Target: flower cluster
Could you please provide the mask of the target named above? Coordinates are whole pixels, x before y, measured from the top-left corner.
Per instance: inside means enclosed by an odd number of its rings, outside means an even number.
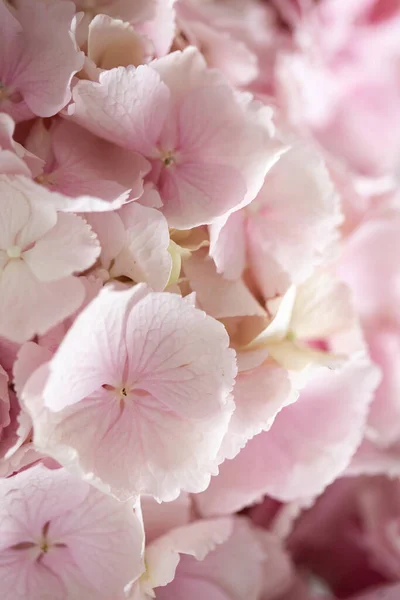
[[[393,0],[0,0],[0,595],[2,600],[396,600],[400,598],[400,205],[400,4]]]

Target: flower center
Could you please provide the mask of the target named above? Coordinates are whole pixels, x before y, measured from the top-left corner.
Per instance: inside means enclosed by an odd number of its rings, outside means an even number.
[[[17,259],[21,258],[22,250],[19,246],[12,246],[7,249],[7,254],[10,259]]]
[[[53,174],[55,173],[44,173],[39,175],[35,178],[35,182],[39,184],[49,188],[56,185],[56,175]]]
[[[9,92],[6,86],[0,80],[0,101],[8,98],[9,94]]]
[[[62,543],[51,543],[48,538],[48,534],[50,526],[50,521],[47,521],[42,529],[40,540],[36,542],[29,541],[21,542],[10,547],[9,550],[24,551],[28,550],[30,551],[36,549],[36,553],[35,554],[37,562],[40,562],[44,554],[47,554],[51,548],[66,548],[66,544]]]
[[[102,385],[103,389],[113,392],[114,394],[115,392],[116,397],[120,398],[121,401],[128,397],[128,394],[129,396],[131,390],[128,386],[124,385],[121,387],[117,387],[112,385],[106,384]]]
[[[172,166],[176,163],[176,156],[172,150],[168,150],[170,151],[161,151],[161,155],[160,157],[163,164],[166,168],[168,168]]]

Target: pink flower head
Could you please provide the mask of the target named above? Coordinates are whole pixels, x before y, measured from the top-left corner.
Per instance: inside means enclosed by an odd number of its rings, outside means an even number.
[[[24,389],[23,397],[34,423],[36,446],[66,465],[77,463],[82,472],[109,488],[118,497],[125,498],[141,493],[151,494],[163,501],[176,498],[181,489],[195,492],[206,488],[211,473],[216,471],[216,458],[233,409],[229,395],[236,372],[234,352],[228,348],[229,339],[222,325],[175,294],[152,293],[142,284],[132,289],[118,292],[106,287],[78,317],[65,337],[52,361],[34,373]]]
[[[0,219],[0,334],[15,342],[23,342],[38,333],[42,334],[74,312],[83,301],[85,293],[82,284],[73,274],[86,269],[92,265],[100,251],[98,241],[85,221],[74,214],[58,214],[52,205],[45,201],[37,192],[40,188],[31,186],[29,181],[22,177],[9,178],[1,175],[0,180],[1,210]]]
[[[226,215],[251,201],[260,189],[266,172],[280,155],[272,140],[271,110],[246,96],[237,95],[216,71],[208,70],[200,54],[192,47],[182,52],[175,52],[144,66],[113,69],[100,75],[100,82],[80,81],[74,89],[74,101],[69,110],[74,120],[94,133],[125,148],[138,152],[150,160],[153,166],[150,178],[157,184],[163,203],[163,211],[171,227],[183,229],[211,222],[222,215]]]
[[[19,0],[16,10],[10,10],[4,2],[0,2],[0,109],[10,114],[17,121],[30,118],[35,115],[46,117],[54,115],[67,104],[71,96],[70,85],[72,77],[83,65],[84,56],[76,49],[71,32],[71,24],[74,13],[73,3],[58,0],[48,3],[41,0]]]
[[[125,586],[140,575],[143,569],[142,554],[143,537],[141,525],[130,504],[121,503],[67,473],[64,469],[48,470],[40,464],[7,480],[0,480],[1,535],[0,548],[0,572],[3,600],[68,600],[123,599]]]

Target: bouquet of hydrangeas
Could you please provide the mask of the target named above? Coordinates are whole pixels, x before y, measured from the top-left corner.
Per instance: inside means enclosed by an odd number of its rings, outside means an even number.
[[[0,600],[400,600],[400,2],[389,0],[0,0]]]

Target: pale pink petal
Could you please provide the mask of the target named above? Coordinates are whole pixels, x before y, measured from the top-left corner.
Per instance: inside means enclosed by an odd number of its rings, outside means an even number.
[[[382,453],[392,445],[400,441],[399,415],[400,407],[399,401],[400,381],[400,341],[398,329],[394,327],[365,328],[366,338],[372,360],[382,369],[382,380],[377,390],[369,413],[367,434],[369,439],[377,445],[382,447]]]
[[[175,579],[166,587],[156,588],[157,599],[166,600],[183,600],[187,598],[198,600],[205,598],[213,600],[258,600],[261,594],[264,563],[266,557],[256,531],[245,518],[236,518],[234,524],[233,533],[225,543],[218,545],[216,549],[209,553],[203,561],[198,561],[192,557],[186,556],[182,557],[176,572]]]
[[[13,366],[17,356],[20,346],[19,344],[12,342],[3,337],[0,337],[0,362],[3,367],[7,373],[11,376],[13,370]]]
[[[262,190],[251,206],[252,213],[249,217],[248,232],[251,260],[255,262],[254,274],[267,297],[271,295],[268,280],[263,281],[257,274],[257,259],[274,261],[282,274],[288,276],[292,282],[299,283],[311,275],[312,269],[322,261],[328,248],[338,236],[337,228],[341,220],[338,204],[338,198],[326,168],[320,156],[310,147],[299,145],[284,154],[267,176]],[[286,176],[289,170],[292,176]]]
[[[220,457],[231,459],[236,456],[249,440],[262,431],[267,431],[271,428],[276,416],[281,409],[297,399],[298,393],[292,387],[287,371],[272,363],[265,362],[255,369],[241,373],[237,376],[234,389],[235,410],[230,421],[228,431],[224,438],[220,452]]]
[[[393,317],[399,320],[399,274],[396,256],[400,247],[400,220],[397,215],[390,219],[379,218],[365,221],[349,239],[345,246],[340,266],[340,276],[348,284],[352,291],[356,307],[364,317],[369,318],[383,314],[388,318]]]
[[[152,53],[152,45],[147,38],[143,36],[128,23],[118,19],[114,19],[104,14],[96,16],[91,22],[89,26],[88,39],[88,56],[98,68],[107,70],[118,67],[132,65],[136,67],[146,62]]]
[[[5,251],[16,244],[16,239],[18,234],[26,225],[30,217],[30,206],[28,201],[24,195],[10,187],[10,180],[5,177],[0,177],[0,192],[2,200],[2,205],[0,219],[0,248]]]
[[[141,156],[133,152],[122,149],[93,135],[86,130],[68,121],[61,121],[52,129],[52,150],[54,155],[50,172],[43,175],[43,180],[48,185],[50,189],[75,198],[75,202],[70,202],[71,210],[82,212],[91,210],[84,203],[80,196],[94,196],[93,200],[84,198],[88,205],[96,203],[104,206],[103,210],[107,210],[107,204],[96,199],[102,199],[109,203],[108,210],[119,208],[127,198],[134,199],[138,198],[143,192],[143,178],[150,169],[150,164]]]
[[[164,56],[169,52],[172,44],[176,29],[174,4],[176,0],[155,0],[154,5],[154,13],[151,19],[147,20],[138,26],[139,31],[146,35],[153,43],[154,45],[156,56]]]
[[[123,147],[137,151],[149,157],[153,154],[166,117],[169,109],[169,94],[168,89],[154,70],[146,66],[140,66],[136,69],[132,67],[122,67],[101,73],[99,83],[86,81],[80,81],[73,90],[73,98],[74,102],[69,109],[70,113],[75,121],[96,135]]]
[[[258,536],[263,548],[266,558],[264,565],[263,576],[263,586],[261,600],[283,600],[281,597],[292,585],[294,577],[293,566],[291,559],[284,547],[281,540],[271,533],[267,531],[257,530]]]
[[[13,245],[19,246],[22,251],[35,242],[49,231],[57,223],[57,216],[56,209],[42,192],[41,187],[26,177],[16,176],[12,178],[2,177],[0,183],[3,193],[13,199],[14,206],[12,213],[14,219],[23,204],[27,205],[29,210],[29,217],[23,227],[21,222],[18,223],[18,231],[14,228],[15,226],[10,222],[11,216],[6,214],[8,225],[13,235]]]
[[[145,525],[146,543],[148,544],[157,538],[165,534],[172,529],[187,525],[191,520],[192,505],[191,498],[187,493],[182,492],[176,500],[166,503],[158,503],[152,496],[141,496],[141,507],[143,518]]]
[[[8,10],[2,2],[1,20],[9,28],[7,39],[2,36],[3,44],[11,43],[14,47],[12,53],[2,51],[4,58],[0,67],[2,80],[22,95],[24,101],[32,113],[44,117],[52,116],[67,104],[71,96],[70,85],[72,77],[83,65],[83,54],[76,49],[70,30],[74,11],[72,4],[64,2],[50,3],[20,0],[14,17],[8,17]],[[19,105],[12,102],[6,102],[5,110],[18,113]],[[22,118],[29,118],[29,113]]]
[[[310,497],[318,494],[341,473],[345,470],[362,439],[368,408],[379,379],[377,369],[364,359],[358,359],[337,371],[322,370],[301,392],[298,401],[280,411],[270,431],[259,434],[250,441],[235,459],[226,461],[221,465],[218,477],[214,478],[206,492],[196,496],[195,501],[204,515],[221,514],[238,510],[258,500],[266,493],[275,498],[287,501]]]
[[[10,407],[10,403],[8,391],[8,375],[0,364],[0,437],[4,428],[9,425],[10,421],[10,415],[9,417]]]
[[[176,569],[179,563],[181,554],[193,556],[197,560],[201,561],[219,545],[223,543],[230,537],[233,526],[232,520],[228,518],[223,519],[203,520],[174,529],[152,542],[146,549],[146,556],[147,576],[150,580],[153,587],[166,586],[174,579]]]
[[[131,343],[127,346],[129,369],[129,375],[136,383],[137,387],[160,399],[165,406],[183,417],[208,418],[214,413],[216,404],[223,407],[232,388],[232,381],[236,374],[235,355],[234,350],[228,349],[229,339],[224,327],[215,320],[174,294],[160,293],[150,293],[129,315],[127,325],[127,336]],[[135,348],[142,348],[142,352],[138,352]]]
[[[112,261],[116,258],[126,245],[126,232],[121,218],[116,211],[105,214],[97,213],[86,213],[85,218],[97,236],[101,246],[100,260],[102,265],[105,269],[109,269]]]
[[[179,22],[184,25],[185,35],[194,39],[194,45],[199,47],[209,67],[216,68],[223,72],[233,85],[242,86],[248,84],[257,77],[259,71],[257,57],[248,47],[245,43],[231,35],[229,31],[225,31],[214,28],[212,22],[207,24],[197,20],[184,20],[180,17]],[[178,3],[179,17],[185,15],[185,4]]]
[[[58,213],[57,224],[36,243],[33,248],[23,253],[23,259],[37,279],[42,282],[53,282],[85,270],[93,264],[100,253],[100,247],[98,239],[87,223],[78,215]]]
[[[23,152],[17,153],[21,147],[14,142],[13,137],[15,126],[14,121],[6,113],[0,113],[0,173],[5,174],[18,174],[30,177],[31,173],[29,167],[23,160]]]
[[[218,272],[223,274],[227,279],[238,279],[242,274],[245,268],[247,259],[246,254],[246,217],[243,211],[238,211],[229,216],[227,221],[223,218],[218,220],[210,226],[210,255],[213,259],[216,265]]]
[[[180,229],[188,229],[199,225],[211,223],[215,218],[225,214],[240,204],[245,196],[246,192],[246,184],[238,170],[220,163],[212,164],[192,161],[164,170],[158,185],[163,202],[163,211],[170,226]]]
[[[298,338],[305,340],[313,340],[324,339],[336,333],[350,328],[355,320],[355,312],[352,304],[351,291],[346,285],[325,270],[319,270],[296,289],[296,298],[291,318],[290,328]]]
[[[126,276],[137,282],[147,282],[155,291],[162,291],[166,286],[170,277],[172,266],[172,259],[168,250],[170,239],[167,221],[159,211],[152,208],[148,208],[137,203],[131,203],[122,208],[118,213],[125,226],[125,245],[120,254],[116,257],[110,273],[113,277]]]
[[[90,600],[97,598],[124,599],[124,586],[140,575],[143,568],[141,555],[142,535],[140,524],[130,505],[120,503],[68,474],[62,469],[48,470],[42,466],[36,466],[0,483],[0,501],[2,508],[2,540],[0,548],[0,569],[2,577],[2,590],[5,600],[18,599],[59,599],[84,597]],[[39,540],[45,537],[49,548],[45,554],[41,552]],[[16,544],[31,544],[30,549],[15,549]]]
[[[169,411],[160,409],[160,403],[150,396],[146,396],[146,404],[135,406],[131,404],[120,408],[112,394],[92,394],[89,398],[58,413],[52,413],[40,405],[40,397],[43,393],[43,383],[38,393],[32,388],[41,374],[39,369],[31,379],[24,391],[25,402],[34,422],[35,445],[73,471],[81,473],[103,489],[109,490],[120,499],[128,499],[135,494],[146,493],[164,501],[170,501],[177,497],[182,488],[192,493],[205,489],[210,481],[210,472],[216,472],[216,456],[232,410],[218,418],[206,419],[193,423]],[[181,447],[186,447],[182,455]]]
[[[188,279],[191,289],[196,293],[196,297],[199,304],[206,312],[216,318],[221,318],[256,315],[262,317],[267,317],[267,313],[250,292],[242,280],[234,281],[230,281],[217,274],[213,261],[203,253],[197,252],[183,262],[183,267],[185,275]],[[211,295],[209,290],[213,290]]]
[[[46,348],[34,342],[26,342],[20,347],[13,369],[14,386],[19,397],[21,398],[23,389],[26,383],[35,370],[47,362],[52,358],[52,352]]]
[[[126,329],[127,309],[135,304],[137,297],[134,290],[129,299],[126,294],[107,289],[103,289],[97,297],[78,317],[74,325],[66,335],[59,349],[50,365],[51,375],[45,389],[44,396],[45,405],[56,411],[78,402],[105,384],[122,381],[127,353],[123,338]],[[85,340],[83,344],[76,339]]]
[[[174,101],[179,102],[190,91],[202,86],[211,87],[215,85],[226,83],[225,79],[217,70],[207,69],[205,61],[201,53],[195,47],[188,47],[183,52],[177,51],[171,53],[159,59],[152,61],[151,66],[160,76],[162,80],[168,87]]]
[[[127,498],[137,493],[150,494],[162,500],[173,500],[183,490],[194,492],[204,489],[208,484],[211,473],[216,471],[217,454],[233,410],[233,404],[229,396],[236,371],[233,351],[228,348],[229,340],[223,326],[175,294],[151,293],[145,286],[137,285],[132,289],[118,292],[106,287],[79,315],[49,365],[50,375],[39,369],[24,388],[24,399],[33,418],[35,429],[35,445],[72,469],[78,465],[86,476],[94,476],[121,498]],[[42,400],[55,412],[43,409]]]
[[[150,208],[155,208],[160,209],[163,205],[161,198],[157,190],[153,184],[149,182],[146,182],[142,196],[138,200],[141,205],[146,206]]]
[[[121,19],[128,22],[139,23],[152,18],[154,14],[156,0],[135,0],[133,3],[132,0],[96,0],[90,4],[90,12],[97,14],[105,14],[117,19]],[[78,11],[80,11],[86,8],[87,10],[86,0],[73,0],[76,6]]]
[[[77,310],[84,300],[85,294],[84,287],[77,277],[66,277],[57,281],[43,283],[36,279],[23,260],[14,260],[9,262],[0,277],[0,334],[12,341],[21,343],[36,334],[43,334]]]

